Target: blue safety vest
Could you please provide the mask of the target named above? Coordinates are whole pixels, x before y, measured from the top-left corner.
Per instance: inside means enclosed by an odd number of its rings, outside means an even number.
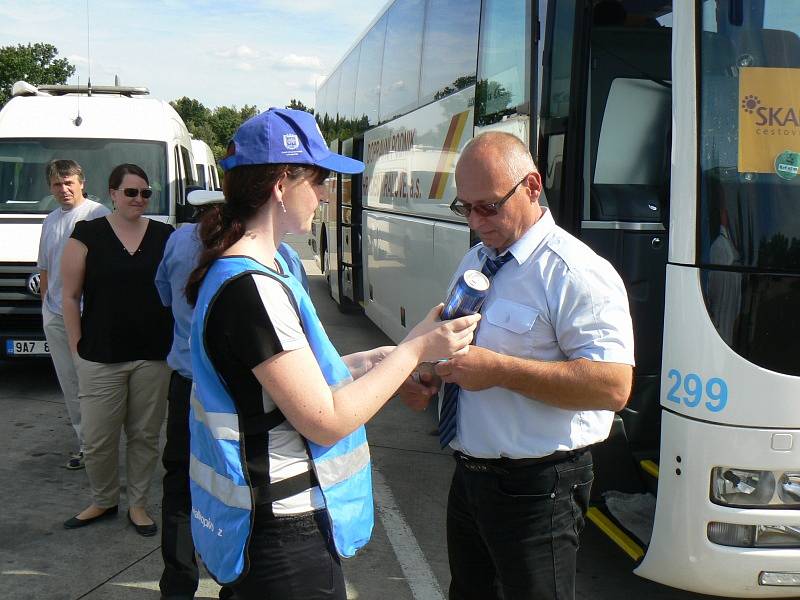
[[[269,502],[293,495],[314,486],[313,475],[321,489],[332,526],[335,545],[340,556],[350,557],[369,540],[373,525],[373,508],[369,450],[363,425],[330,448],[305,440],[315,469],[305,482],[276,494],[273,488],[283,483],[270,484],[260,491],[252,486],[245,458],[244,445],[246,438],[255,442],[266,440],[268,430],[286,419],[277,409],[259,419],[241,420],[227,387],[213,367],[205,348],[204,335],[208,309],[223,285],[237,277],[251,273],[268,276],[282,283],[295,303],[305,335],[329,386],[337,388],[351,380],[349,371],[325,333],[309,296],[294,276],[277,274],[251,259],[239,256],[215,260],[204,279],[195,308],[191,336],[193,384],[190,416],[191,450],[190,462],[191,526],[195,547],[212,576],[221,584],[236,583],[249,569],[247,549],[253,528],[254,505],[260,501]],[[289,272],[282,257],[275,255],[284,273]]]

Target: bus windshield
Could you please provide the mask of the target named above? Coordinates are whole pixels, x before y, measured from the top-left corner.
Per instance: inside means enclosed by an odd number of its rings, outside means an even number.
[[[121,163],[133,163],[138,165],[147,173],[153,193],[146,213],[157,215],[169,215],[169,190],[167,172],[166,144],[161,142],[109,140],[96,139],[0,139],[0,213],[47,214],[59,205],[51,194],[45,173],[48,162],[54,159],[72,159],[82,166],[85,178],[84,190],[86,195],[111,207],[108,194],[108,178],[113,168]]]
[[[700,129],[701,207],[700,220],[700,261],[704,266],[786,273],[800,273],[800,99],[800,7],[792,3],[762,2],[720,2],[705,2],[702,21],[700,82],[702,102]]]

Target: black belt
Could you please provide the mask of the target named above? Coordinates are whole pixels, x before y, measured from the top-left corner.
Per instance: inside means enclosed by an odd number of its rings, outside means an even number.
[[[557,451],[549,455],[541,457],[514,459],[505,457],[492,459],[473,457],[458,451],[454,452],[454,458],[459,465],[472,472],[494,473],[504,475],[518,469],[534,466],[558,463],[573,459],[584,454],[589,448],[581,448],[576,450],[562,451]]]

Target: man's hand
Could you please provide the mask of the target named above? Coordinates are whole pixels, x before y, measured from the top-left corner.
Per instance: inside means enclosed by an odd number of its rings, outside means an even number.
[[[453,358],[447,361],[438,363],[435,368],[436,374],[441,377],[444,382],[452,382],[458,384],[462,389],[470,391],[480,391],[497,385],[494,378],[498,356],[495,352],[478,346],[470,346],[467,353]]]
[[[427,408],[431,400],[438,392],[442,382],[434,372],[433,365],[429,363],[424,363],[419,366],[412,376],[408,377],[398,391],[401,400],[411,409],[417,411],[422,411]]]

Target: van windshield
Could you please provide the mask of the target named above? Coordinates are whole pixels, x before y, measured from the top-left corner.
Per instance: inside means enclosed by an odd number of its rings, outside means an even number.
[[[108,177],[115,166],[124,163],[133,163],[141,167],[148,176],[153,192],[146,214],[159,215],[168,215],[170,191],[168,181],[166,144],[162,142],[92,139],[32,139],[0,139],[0,213],[47,214],[59,205],[51,194],[46,176],[46,166],[52,159],[72,159],[82,166],[85,178],[84,191],[90,197],[110,207],[111,203],[108,193]]]

